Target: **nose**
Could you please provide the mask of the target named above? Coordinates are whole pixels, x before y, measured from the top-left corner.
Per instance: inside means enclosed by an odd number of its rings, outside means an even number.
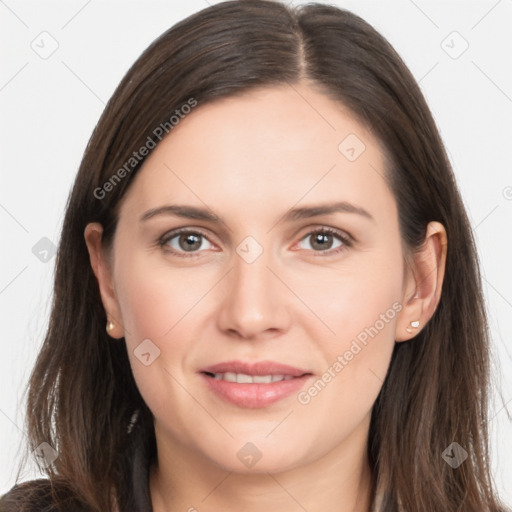
[[[268,338],[287,330],[290,324],[290,308],[293,295],[283,283],[284,279],[279,277],[279,267],[271,256],[271,251],[263,248],[263,252],[253,261],[241,252],[233,255],[233,267],[224,279],[223,298],[219,305],[220,310],[218,316],[219,328],[230,335],[245,339]]]

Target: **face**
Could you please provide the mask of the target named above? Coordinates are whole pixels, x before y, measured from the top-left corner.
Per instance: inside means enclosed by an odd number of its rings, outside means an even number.
[[[308,464],[328,454],[339,453],[367,435],[371,409],[384,381],[397,335],[406,285],[396,202],[384,179],[384,158],[377,140],[345,109],[305,83],[299,85],[267,88],[197,107],[152,152],[136,176],[123,201],[112,249],[110,275],[113,297],[102,299],[109,314],[121,327],[137,386],[154,416],[158,440],[230,471],[282,471]],[[250,456],[261,457],[252,470]],[[271,362],[275,365],[250,366],[256,362]],[[277,375],[271,383],[264,375]],[[226,367],[208,368],[226,362]]]

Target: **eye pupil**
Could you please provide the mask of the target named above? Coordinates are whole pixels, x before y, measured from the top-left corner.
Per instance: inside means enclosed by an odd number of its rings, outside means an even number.
[[[192,234],[188,233],[181,236],[179,240],[180,244],[180,247],[184,249],[186,251],[191,251],[197,249],[201,246],[200,235]],[[182,246],[182,242],[186,242],[186,244]]]

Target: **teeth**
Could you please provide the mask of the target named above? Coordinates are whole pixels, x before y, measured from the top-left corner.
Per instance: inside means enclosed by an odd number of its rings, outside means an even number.
[[[259,376],[257,375],[253,376],[244,374],[240,374],[229,372],[223,373],[225,374],[219,373],[214,374],[214,378],[217,380],[224,380],[229,382],[244,383],[252,383],[269,384],[273,382],[278,382],[284,380],[290,380],[294,378],[293,376],[289,375],[271,375]]]
[[[242,374],[237,374],[236,377],[236,382],[239,383],[253,383],[253,377],[248,375]]]
[[[252,382],[256,383],[260,383],[267,384],[272,382],[272,377],[271,375],[263,376],[256,376],[256,375],[252,377]]]

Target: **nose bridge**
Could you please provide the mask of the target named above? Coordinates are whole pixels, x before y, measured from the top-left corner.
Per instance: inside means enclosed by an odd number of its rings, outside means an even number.
[[[224,329],[236,330],[245,337],[254,336],[263,331],[283,327],[285,304],[286,299],[282,285],[269,269],[275,266],[272,257],[272,251],[250,235],[240,242],[236,249],[233,260],[233,270],[229,274],[227,295],[222,307],[221,318]]]
[[[273,276],[267,267],[272,265],[270,248],[266,247],[252,236],[248,236],[236,247],[236,254],[234,258],[234,266],[232,280],[232,293],[238,297],[237,303],[247,302],[247,306],[251,304],[260,308],[265,306],[267,302],[272,302],[272,296],[275,292],[275,287],[271,282]]]

